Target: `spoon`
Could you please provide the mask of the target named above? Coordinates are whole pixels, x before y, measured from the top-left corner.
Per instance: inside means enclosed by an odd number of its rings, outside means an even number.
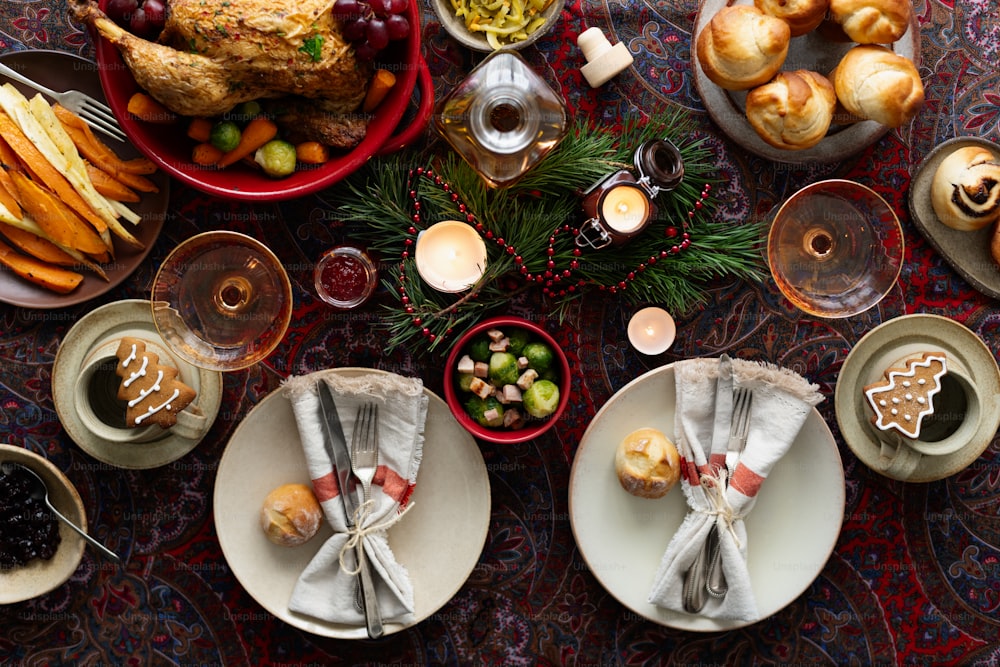
[[[42,478],[30,468],[19,463],[9,461],[5,461],[0,466],[4,473],[10,474],[15,467],[28,472],[37,482],[31,490],[31,497],[35,499],[44,499],[45,503],[56,517],[75,531],[96,548],[107,558],[116,563],[121,563],[120,557],[88,534],[59,512],[49,499],[48,487]]]

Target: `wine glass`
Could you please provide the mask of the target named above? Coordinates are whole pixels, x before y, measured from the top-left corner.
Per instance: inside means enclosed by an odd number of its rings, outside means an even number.
[[[264,245],[247,235],[228,231],[213,231],[196,235],[179,244],[167,257],[156,274],[151,295],[153,321],[165,343],[179,356],[193,365],[210,370],[227,371],[248,367],[269,355],[284,336],[291,317],[292,301],[291,287],[286,271],[275,255]]]
[[[896,282],[902,266],[904,245],[901,226],[895,213],[882,197],[866,186],[847,180],[832,179],[818,182],[797,191],[779,207],[772,221],[768,238],[767,257],[770,270],[781,292],[799,309],[818,317],[841,318],[858,314],[877,304]]]

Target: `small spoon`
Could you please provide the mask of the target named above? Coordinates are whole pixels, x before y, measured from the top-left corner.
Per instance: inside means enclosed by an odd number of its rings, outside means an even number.
[[[44,499],[45,503],[56,517],[75,531],[96,548],[107,558],[116,563],[121,563],[120,557],[88,534],[59,512],[49,499],[48,487],[42,478],[30,468],[19,463],[9,461],[5,461],[0,466],[4,473],[10,474],[14,467],[27,471],[37,482],[31,491],[31,497],[37,499]]]

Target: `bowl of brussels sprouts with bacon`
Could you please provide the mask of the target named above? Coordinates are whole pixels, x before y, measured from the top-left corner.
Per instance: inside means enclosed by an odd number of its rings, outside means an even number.
[[[472,327],[454,344],[447,358],[444,375],[444,398],[458,422],[477,438],[498,443],[519,443],[538,437],[554,426],[568,404],[571,380],[568,358],[552,336],[539,325],[519,317],[503,316],[484,320]]]

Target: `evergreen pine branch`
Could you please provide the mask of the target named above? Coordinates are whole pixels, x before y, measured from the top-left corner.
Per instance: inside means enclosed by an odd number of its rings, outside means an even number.
[[[373,161],[347,179],[333,196],[339,218],[351,224],[352,234],[383,254],[391,268],[382,282],[399,301],[402,286],[408,301],[385,307],[384,324],[390,333],[389,349],[401,345],[431,351],[444,347],[488,313],[508,303],[514,290],[533,289],[538,283],[524,281],[507,246],[512,246],[529,273],[540,274],[548,268],[550,236],[563,225],[578,226],[582,219],[580,194],[598,181],[620,169],[631,169],[635,149],[647,140],[668,139],[680,149],[686,174],[678,188],[657,196],[658,217],[643,234],[623,246],[579,253],[571,234],[556,234],[553,259],[558,273],[573,265],[570,282],[585,281],[591,288],[545,299],[547,310],[561,319],[583,292],[610,287],[626,302],[656,302],[675,312],[685,312],[705,298],[703,283],[722,276],[759,280],[763,274],[760,250],[761,226],[715,221],[712,197],[702,201],[704,186],[714,183],[714,157],[706,139],[697,137],[692,120],[677,106],[651,117],[628,122],[617,134],[587,123],[575,123],[559,145],[517,182],[505,188],[490,188],[469,164],[452,152],[432,158],[407,151]],[[468,212],[493,239],[487,241],[488,264],[482,280],[467,293],[447,294],[428,288],[419,278],[412,257],[402,259],[411,227],[422,229],[444,219],[465,220]],[[675,243],[667,230],[690,233],[691,247],[661,259],[660,253]],[[415,175],[417,167],[431,167],[447,189],[426,176]],[[414,220],[414,200],[420,204],[419,222]],[[631,273],[626,289],[616,288]],[[689,218],[697,202],[701,209]],[[659,260],[649,265],[651,255]]]

